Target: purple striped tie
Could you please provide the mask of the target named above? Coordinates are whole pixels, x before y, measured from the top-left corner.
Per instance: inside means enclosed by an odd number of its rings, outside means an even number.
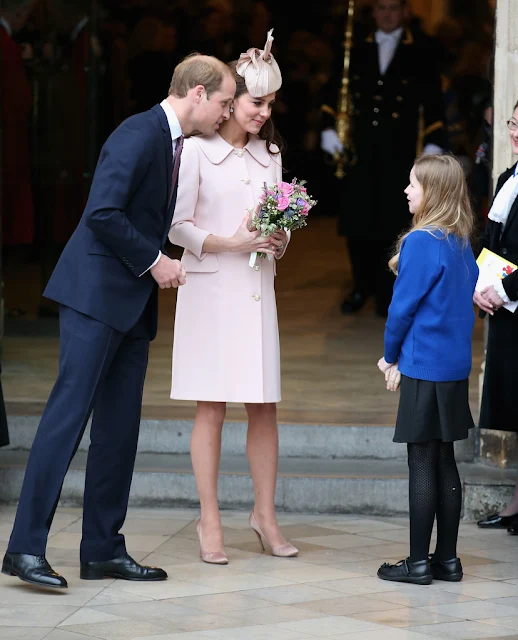
[[[177,138],[172,171],[172,175],[171,188],[168,205],[168,209],[169,209],[174,191],[177,183],[181,157],[183,147],[184,137],[182,134],[179,138]]]

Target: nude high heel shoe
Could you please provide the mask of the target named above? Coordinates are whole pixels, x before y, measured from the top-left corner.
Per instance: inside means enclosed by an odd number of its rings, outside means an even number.
[[[213,564],[224,565],[228,564],[228,558],[224,551],[210,552],[205,552],[203,548],[202,537],[201,523],[201,519],[199,519],[196,526],[200,544],[200,556],[203,561],[207,563]]]
[[[251,512],[249,519],[249,524],[256,534],[261,545],[263,552],[265,549],[263,539],[270,548],[273,556],[284,557],[294,557],[298,555],[299,551],[295,546],[287,542],[281,545],[273,546],[267,539],[261,529],[253,511]]]

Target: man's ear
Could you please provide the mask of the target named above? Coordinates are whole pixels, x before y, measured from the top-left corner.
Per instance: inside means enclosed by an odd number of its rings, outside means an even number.
[[[205,86],[201,85],[197,85],[194,89],[194,96],[196,103],[202,102],[201,101],[206,94]]]

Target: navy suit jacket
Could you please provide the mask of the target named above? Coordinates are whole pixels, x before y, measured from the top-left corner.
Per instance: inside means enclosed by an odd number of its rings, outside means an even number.
[[[163,251],[174,212],[177,184],[171,197],[172,161],[172,143],[169,125],[163,109],[157,104],[151,109],[128,118],[111,134],[101,150],[85,210],[77,227],[64,249],[44,291],[44,296],[96,319],[121,332],[127,332],[134,326],[149,302],[150,324],[150,339],[156,336],[158,312],[157,285],[149,272],[142,275],[157,258],[159,250]]]

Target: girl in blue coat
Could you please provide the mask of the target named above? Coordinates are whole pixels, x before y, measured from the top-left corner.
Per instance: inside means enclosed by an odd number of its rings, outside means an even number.
[[[462,579],[462,567],[456,551],[462,500],[462,489],[454,454],[454,442],[468,437],[469,429],[474,426],[468,400],[468,380],[472,363],[472,335],[475,319],[472,299],[479,271],[469,242],[474,222],[464,172],[459,162],[452,155],[430,155],[417,158],[410,174],[410,183],[405,191],[413,221],[410,230],[400,238],[389,266],[397,276],[384,334],[384,356],[377,365],[385,375],[388,389],[395,390],[400,384],[401,390],[394,441],[407,444],[409,472],[410,557],[394,565],[385,563],[377,570],[380,579],[428,585],[433,579],[457,581]],[[437,521],[437,544],[434,554],[429,556],[430,540],[435,517]]]

